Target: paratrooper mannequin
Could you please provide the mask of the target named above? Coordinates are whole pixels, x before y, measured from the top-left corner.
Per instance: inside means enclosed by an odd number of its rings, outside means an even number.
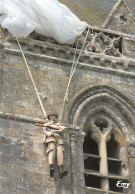
[[[44,143],[47,147],[48,160],[50,168],[50,177],[53,177],[54,175],[54,164],[56,152],[57,149],[57,162],[59,169],[59,178],[61,178],[66,175],[67,175],[68,172],[65,170],[63,170],[63,162],[64,164],[63,157],[64,147],[62,137],[61,139],[60,132],[68,128],[64,126],[61,126],[58,122],[58,115],[56,114],[50,114],[46,117],[48,118],[48,122],[43,124],[37,124],[35,125],[39,125],[43,127],[44,135],[45,133]]]

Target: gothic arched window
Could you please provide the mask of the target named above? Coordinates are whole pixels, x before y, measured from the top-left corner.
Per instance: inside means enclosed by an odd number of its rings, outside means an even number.
[[[120,134],[118,134],[118,130],[106,119],[101,117],[98,117],[89,122],[85,129],[86,134],[83,145],[84,157],[85,179],[85,185],[87,189],[94,188],[99,189],[105,191],[111,191],[123,193],[123,189],[122,187],[118,187],[116,186],[117,182],[121,180],[124,181],[128,182],[128,180],[124,180],[122,174],[122,162],[120,158],[120,145],[116,140]]]

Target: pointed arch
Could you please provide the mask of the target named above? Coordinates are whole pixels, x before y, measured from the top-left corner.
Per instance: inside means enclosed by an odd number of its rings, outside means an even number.
[[[129,13],[130,15],[133,19],[135,22],[135,19],[132,13],[127,5],[124,0],[118,0],[111,11],[106,19],[102,25],[103,28],[105,28],[111,19],[114,15],[117,10],[118,10],[119,6],[123,3],[123,4]]]
[[[124,135],[127,141],[131,140],[130,136],[133,132],[132,128],[133,129],[135,125],[135,118],[134,120],[135,112],[135,104],[132,103],[130,99],[129,99],[124,95],[116,89],[106,85],[97,85],[99,86],[89,87],[85,88],[77,93],[73,98],[70,105],[68,115],[68,123],[78,125],[82,128],[83,128],[86,122],[87,121],[95,115],[98,114],[102,114],[107,115],[117,124],[116,127],[119,128]]]
[[[128,163],[129,151],[129,145],[133,143],[135,135],[134,136],[135,118],[135,104],[124,94],[113,87],[103,84],[105,85],[98,85],[88,86],[79,91],[73,98],[70,102],[67,115],[68,123],[80,126],[80,129],[86,133],[82,147],[84,148],[79,147],[80,151],[82,148],[83,152],[83,156],[80,160],[84,160],[84,172],[85,185],[86,189],[90,187],[106,190],[110,189],[110,191],[119,191],[115,186],[117,181],[118,176],[125,180],[129,180],[131,175],[129,172],[130,167]],[[93,128],[91,128],[92,120],[94,123],[100,129],[101,135]],[[100,121],[97,123],[98,118],[103,118],[107,121],[107,125]],[[101,176],[103,173],[106,178],[103,179]],[[109,129],[109,126],[114,126],[114,128]],[[112,173],[114,174],[113,180],[111,177]],[[90,181],[94,179],[94,184]],[[91,147],[93,147],[93,151],[91,151]],[[82,154],[79,150],[80,155]],[[104,135],[108,134],[108,136]]]

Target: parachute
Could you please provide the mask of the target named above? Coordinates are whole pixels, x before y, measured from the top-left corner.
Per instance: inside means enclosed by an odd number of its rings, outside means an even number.
[[[80,21],[78,17],[73,14],[67,7],[56,0],[0,0],[0,24],[4,29],[8,29],[8,30],[12,35],[17,37],[18,38],[26,37],[31,33],[34,31],[40,34],[48,37],[52,37],[58,42],[62,44],[68,43],[73,44],[76,39],[88,26],[89,25],[85,22]]]

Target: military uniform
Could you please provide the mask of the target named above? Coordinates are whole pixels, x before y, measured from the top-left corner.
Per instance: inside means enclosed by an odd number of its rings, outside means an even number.
[[[58,166],[64,165],[63,164],[63,152],[64,150],[63,141],[60,135],[58,134],[60,133],[55,132],[57,133],[52,133],[53,131],[54,130],[48,127],[44,127],[43,129],[45,136],[45,137],[44,141],[47,146],[47,149],[46,153],[48,154],[49,165],[54,164],[56,151],[57,149],[57,160]],[[59,124],[57,123],[54,125],[59,126]],[[47,123],[51,125],[53,123]]]

